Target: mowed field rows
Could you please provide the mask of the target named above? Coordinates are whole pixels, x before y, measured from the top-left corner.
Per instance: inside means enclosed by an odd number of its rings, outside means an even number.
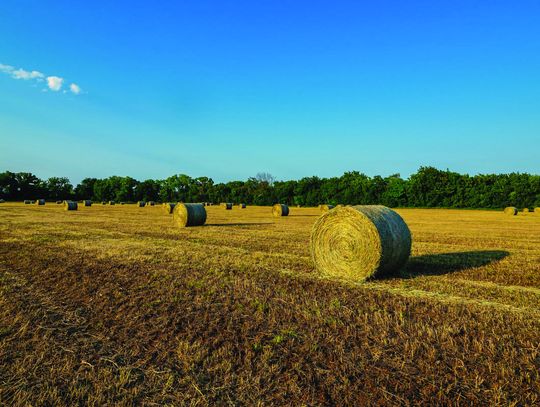
[[[206,226],[178,229],[160,206],[139,208],[129,205],[79,207],[79,211],[67,212],[57,205],[34,206],[10,203],[0,204],[0,405],[129,404],[255,405],[260,404],[307,405],[372,405],[445,404],[532,405],[540,403],[540,216],[531,213],[512,216],[492,211],[398,209],[413,234],[412,258],[399,276],[357,284],[318,277],[309,255],[310,230],[321,211],[313,208],[292,208],[289,217],[273,218],[269,207],[233,208],[209,207]]]

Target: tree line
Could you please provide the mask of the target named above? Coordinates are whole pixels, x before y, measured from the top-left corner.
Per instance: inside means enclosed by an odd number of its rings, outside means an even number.
[[[500,208],[508,206],[525,207],[540,207],[540,176],[523,173],[470,175],[440,170],[433,167],[422,167],[406,180],[397,174],[386,177],[376,176],[371,177],[357,171],[347,172],[341,176],[332,178],[306,177],[299,180],[277,181],[270,174],[262,173],[245,181],[232,181],[224,183],[215,183],[211,178],[205,177],[194,178],[184,174],[174,175],[163,180],[149,180],[139,181],[130,177],[113,176],[106,178],[86,178],[74,187],[66,177],[52,177],[43,181],[33,174],[25,172],[14,173],[9,171],[0,173],[0,198],[10,201],[41,198],[49,200],[90,199],[97,201],[118,201],[132,202],[140,200],[170,202],[229,202],[259,205],[270,205],[278,202],[290,205],[315,206],[322,203],[331,204],[380,204],[392,207]]]

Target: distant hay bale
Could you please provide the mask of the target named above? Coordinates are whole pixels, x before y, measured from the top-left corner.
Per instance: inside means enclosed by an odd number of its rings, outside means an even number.
[[[61,204],[64,202],[62,200],[58,200],[57,199],[56,204]]]
[[[172,214],[176,205],[175,203],[165,203],[164,202],[163,207],[167,214]]]
[[[241,203],[237,206],[239,206],[239,208],[244,209],[246,208],[246,204],[245,203]]]
[[[125,202],[122,202],[121,200],[120,205],[125,205]]]
[[[283,204],[274,204],[272,208],[272,212],[273,216],[278,217],[284,216],[288,216],[289,212],[289,209],[287,205]]]
[[[201,226],[205,224],[207,216],[206,210],[204,205],[196,203],[179,203],[175,205],[173,212],[173,219],[176,224],[181,227]]]
[[[109,205],[115,205],[115,201],[109,201]]]
[[[64,208],[66,211],[77,210],[78,208],[78,203],[73,201],[64,201],[63,206],[64,204]]]
[[[223,203],[222,206],[227,210],[232,210],[233,208],[233,204],[231,203]]]
[[[518,211],[516,207],[506,207],[504,210],[504,214],[512,216],[517,215]]]
[[[100,202],[103,204],[101,205],[105,205],[108,203],[105,201]]]
[[[83,203],[85,207],[89,207],[92,206],[92,201],[90,200],[84,200]]]
[[[144,201],[138,201],[137,204],[138,207],[144,207],[146,206],[146,202]]]
[[[45,205],[45,199],[37,199],[35,202],[36,205]]]
[[[4,199],[0,199],[0,203],[5,203],[5,200]]]
[[[148,201],[147,204],[147,206],[155,206],[155,202],[153,201]]]
[[[323,212],[327,212],[335,207],[333,206],[335,205],[322,204],[324,205],[319,205],[319,209]]]
[[[337,208],[322,215],[315,223],[311,231],[310,246],[311,256],[317,270],[321,275],[342,278],[357,281],[364,281],[368,278],[396,273],[406,262],[410,255],[412,241],[410,231],[407,225],[399,215],[391,209],[381,205],[358,206]]]
[[[30,200],[24,200],[23,203],[27,205],[32,203],[32,201]]]
[[[529,208],[523,208],[522,212],[525,213],[529,213],[530,212]]]

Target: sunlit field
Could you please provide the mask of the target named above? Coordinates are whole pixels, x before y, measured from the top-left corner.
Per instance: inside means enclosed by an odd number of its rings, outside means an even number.
[[[52,202],[42,206],[0,203],[0,405],[146,404],[239,405],[276,404],[299,405],[380,405],[435,404],[530,405],[540,403],[540,216],[533,213],[508,216],[498,211],[397,209],[413,233],[411,260],[398,276],[361,284],[318,278],[309,255],[309,230],[321,212],[314,208],[292,208],[289,217],[273,218],[269,207],[232,208],[209,207],[206,226],[179,229],[160,206],[140,208],[130,205],[80,207],[70,213]]]

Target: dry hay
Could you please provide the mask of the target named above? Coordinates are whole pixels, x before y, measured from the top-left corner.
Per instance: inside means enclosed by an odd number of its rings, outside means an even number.
[[[244,209],[246,208],[246,204],[245,203],[241,203],[237,206],[239,206],[239,208]]]
[[[171,214],[172,214],[176,205],[175,203],[163,203],[163,205],[162,205],[166,213]]]
[[[327,212],[332,209],[336,206],[327,204],[321,204],[323,205],[319,205],[319,209],[323,212]]]
[[[233,208],[233,204],[231,203],[222,203],[222,206],[227,210],[232,210]]]
[[[115,201],[109,201],[109,205],[115,205]]]
[[[147,204],[147,206],[155,206],[155,202],[153,201],[148,201]]]
[[[61,204],[64,202],[62,200],[58,200],[57,199],[56,204]]]
[[[138,207],[144,207],[146,206],[146,202],[144,201],[138,201],[137,204]]]
[[[535,214],[539,214],[540,216],[540,207],[536,207],[535,209],[534,207],[534,212]]]
[[[45,199],[37,199],[35,202],[36,205],[45,205]]]
[[[523,208],[522,213],[529,213],[530,212],[529,208]]]
[[[173,219],[176,224],[181,227],[200,226],[204,225],[206,221],[207,215],[206,210],[203,204],[195,203],[179,203],[175,205],[173,212]]]
[[[288,216],[289,212],[289,209],[287,205],[283,204],[274,204],[272,208],[272,212],[273,216],[278,217],[284,216]]]
[[[342,278],[357,281],[364,281],[368,278],[396,273],[406,262],[410,255],[412,240],[408,226],[396,212],[382,205],[357,206],[337,208],[322,215],[315,223],[312,229],[310,241],[311,256],[317,270],[321,275]]]
[[[84,200],[83,202],[85,207],[89,207],[92,206],[92,201],[90,200]]]
[[[77,210],[78,208],[78,203],[73,201],[64,201],[63,203],[65,211]]]
[[[24,200],[23,203],[26,204],[30,204],[33,202],[30,200]]]
[[[518,211],[516,207],[506,207],[504,210],[504,214],[512,216],[517,215]]]

